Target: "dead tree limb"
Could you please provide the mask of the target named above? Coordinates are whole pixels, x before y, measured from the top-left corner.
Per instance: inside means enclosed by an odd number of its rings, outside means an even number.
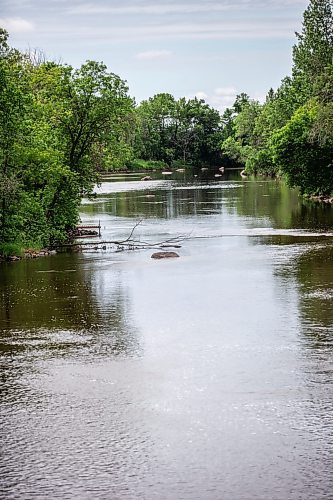
[[[115,246],[117,251],[148,249],[165,248],[179,248],[182,246],[179,244],[190,236],[182,235],[176,236],[160,241],[151,242],[133,239],[133,235],[136,228],[143,222],[143,218],[135,224],[126,238],[122,240],[107,240],[83,242],[72,242],[64,243],[55,247],[57,249],[78,249],[82,250],[91,248],[95,250],[102,249],[106,250],[106,246]]]

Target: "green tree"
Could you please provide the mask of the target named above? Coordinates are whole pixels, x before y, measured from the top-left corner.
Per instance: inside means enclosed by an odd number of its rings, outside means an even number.
[[[159,94],[141,103],[137,110],[139,125],[136,135],[136,155],[146,160],[155,160],[162,161],[170,165],[175,161],[193,165],[216,163],[219,153],[219,144],[221,140],[220,129],[220,116],[218,112],[210,107],[202,100],[181,98],[177,101],[169,94]]]
[[[333,138],[321,144],[313,134],[313,130],[321,118],[321,107],[314,101],[310,101],[306,105],[298,109],[289,122],[282,128],[274,134],[271,141],[273,157],[277,166],[286,176],[289,185],[299,187],[302,194],[316,194],[327,195],[333,192],[333,160],[332,156],[333,144]]]
[[[45,61],[44,57],[33,57],[29,54],[21,54],[8,46],[8,34],[0,29],[0,244],[15,243],[24,246],[34,245],[39,246],[49,245],[57,241],[63,241],[78,221],[78,209],[82,196],[90,194],[97,179],[97,170],[105,168],[131,156],[131,129],[134,113],[134,103],[128,95],[125,83],[117,76],[109,72],[102,63],[88,62],[78,69]]]
[[[311,0],[303,16],[303,24],[301,33],[296,33],[298,42],[293,49],[293,63],[294,61],[293,71],[294,75],[303,75],[308,82],[312,83],[317,77],[323,73],[328,65],[332,64],[333,58],[333,0]]]
[[[16,240],[19,234],[20,216],[18,208],[21,197],[21,182],[16,167],[16,163],[18,154],[17,150],[18,146],[26,136],[28,111],[30,103],[30,96],[27,91],[27,84],[25,76],[21,70],[21,66],[18,60],[16,52],[11,50],[7,42],[9,36],[5,30],[0,30],[0,243],[8,243]]]

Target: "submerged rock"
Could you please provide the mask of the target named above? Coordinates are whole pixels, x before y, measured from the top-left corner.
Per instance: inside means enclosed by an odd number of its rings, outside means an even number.
[[[180,256],[175,252],[171,251],[162,251],[160,252],[156,252],[150,256],[152,257],[150,258],[156,259],[171,258],[175,258]]]

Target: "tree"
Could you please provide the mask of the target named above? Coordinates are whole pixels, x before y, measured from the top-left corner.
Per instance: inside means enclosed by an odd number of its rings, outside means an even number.
[[[175,132],[172,128],[175,105],[175,99],[171,94],[165,93],[160,93],[145,101],[140,104],[137,109],[138,123],[138,127],[136,133],[135,146],[136,155],[145,160],[153,160],[162,161],[170,164],[174,158],[174,152],[172,148],[172,137]]]
[[[31,79],[34,92],[36,112],[44,129],[49,129],[45,136],[51,139],[48,145],[49,149],[59,161],[62,168],[52,177],[59,180],[53,184],[54,188],[46,210],[52,240],[63,239],[67,232],[76,224],[78,217],[78,208],[82,196],[90,194],[98,176],[98,171],[108,167],[111,163],[116,161],[117,154],[124,157],[124,149],[114,147],[118,138],[125,142],[125,130],[130,116],[133,112],[133,100],[128,97],[126,84],[116,75],[107,72],[106,66],[101,63],[90,61],[77,70],[70,67],[47,62],[32,69]]]
[[[314,194],[329,195],[333,190],[333,160],[332,156],[333,138],[323,144],[319,143],[312,133],[313,129],[321,118],[320,114],[321,110],[320,106],[313,100],[297,110],[289,122],[282,128],[274,134],[271,141],[272,147],[273,158],[277,166],[285,175],[290,186],[299,187],[302,194]]]
[[[174,161],[194,165],[216,162],[219,154],[219,144],[221,140],[220,129],[220,117],[219,112],[208,106],[203,100],[181,98],[177,101],[169,94],[158,94],[147,101],[143,101],[137,109],[139,125],[136,136],[136,154],[146,160],[159,160],[171,165]]]
[[[21,193],[20,180],[16,169],[17,153],[17,147],[25,135],[26,131],[28,110],[30,103],[30,96],[28,92],[26,79],[21,70],[21,66],[17,61],[17,53],[11,50],[7,42],[9,36],[5,30],[0,29],[0,242],[6,243],[14,240],[18,237],[20,216],[18,209]]]
[[[309,5],[305,11],[303,17],[303,25],[301,33],[296,33],[298,42],[293,49],[293,75],[303,75],[308,82],[313,82],[317,77],[323,73],[328,65],[332,64],[333,56],[333,0],[310,0]]]
[[[132,99],[128,96],[126,84],[118,76],[108,72],[104,64],[90,61],[77,70],[67,66],[45,61],[43,57],[33,57],[29,54],[21,54],[7,45],[8,35],[4,30],[0,30],[0,245],[15,243],[24,247],[35,245],[41,247],[65,240],[78,221],[78,209],[83,195],[89,195],[97,178],[97,168],[102,169],[122,158],[126,158],[131,154],[130,135],[134,106]]]

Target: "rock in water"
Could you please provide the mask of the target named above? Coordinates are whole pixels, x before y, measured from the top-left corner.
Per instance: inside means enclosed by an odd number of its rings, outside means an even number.
[[[165,252],[163,251],[159,252],[157,252],[153,254],[152,254],[151,258],[155,259],[172,258],[179,257],[179,256],[176,252],[168,251]]]

